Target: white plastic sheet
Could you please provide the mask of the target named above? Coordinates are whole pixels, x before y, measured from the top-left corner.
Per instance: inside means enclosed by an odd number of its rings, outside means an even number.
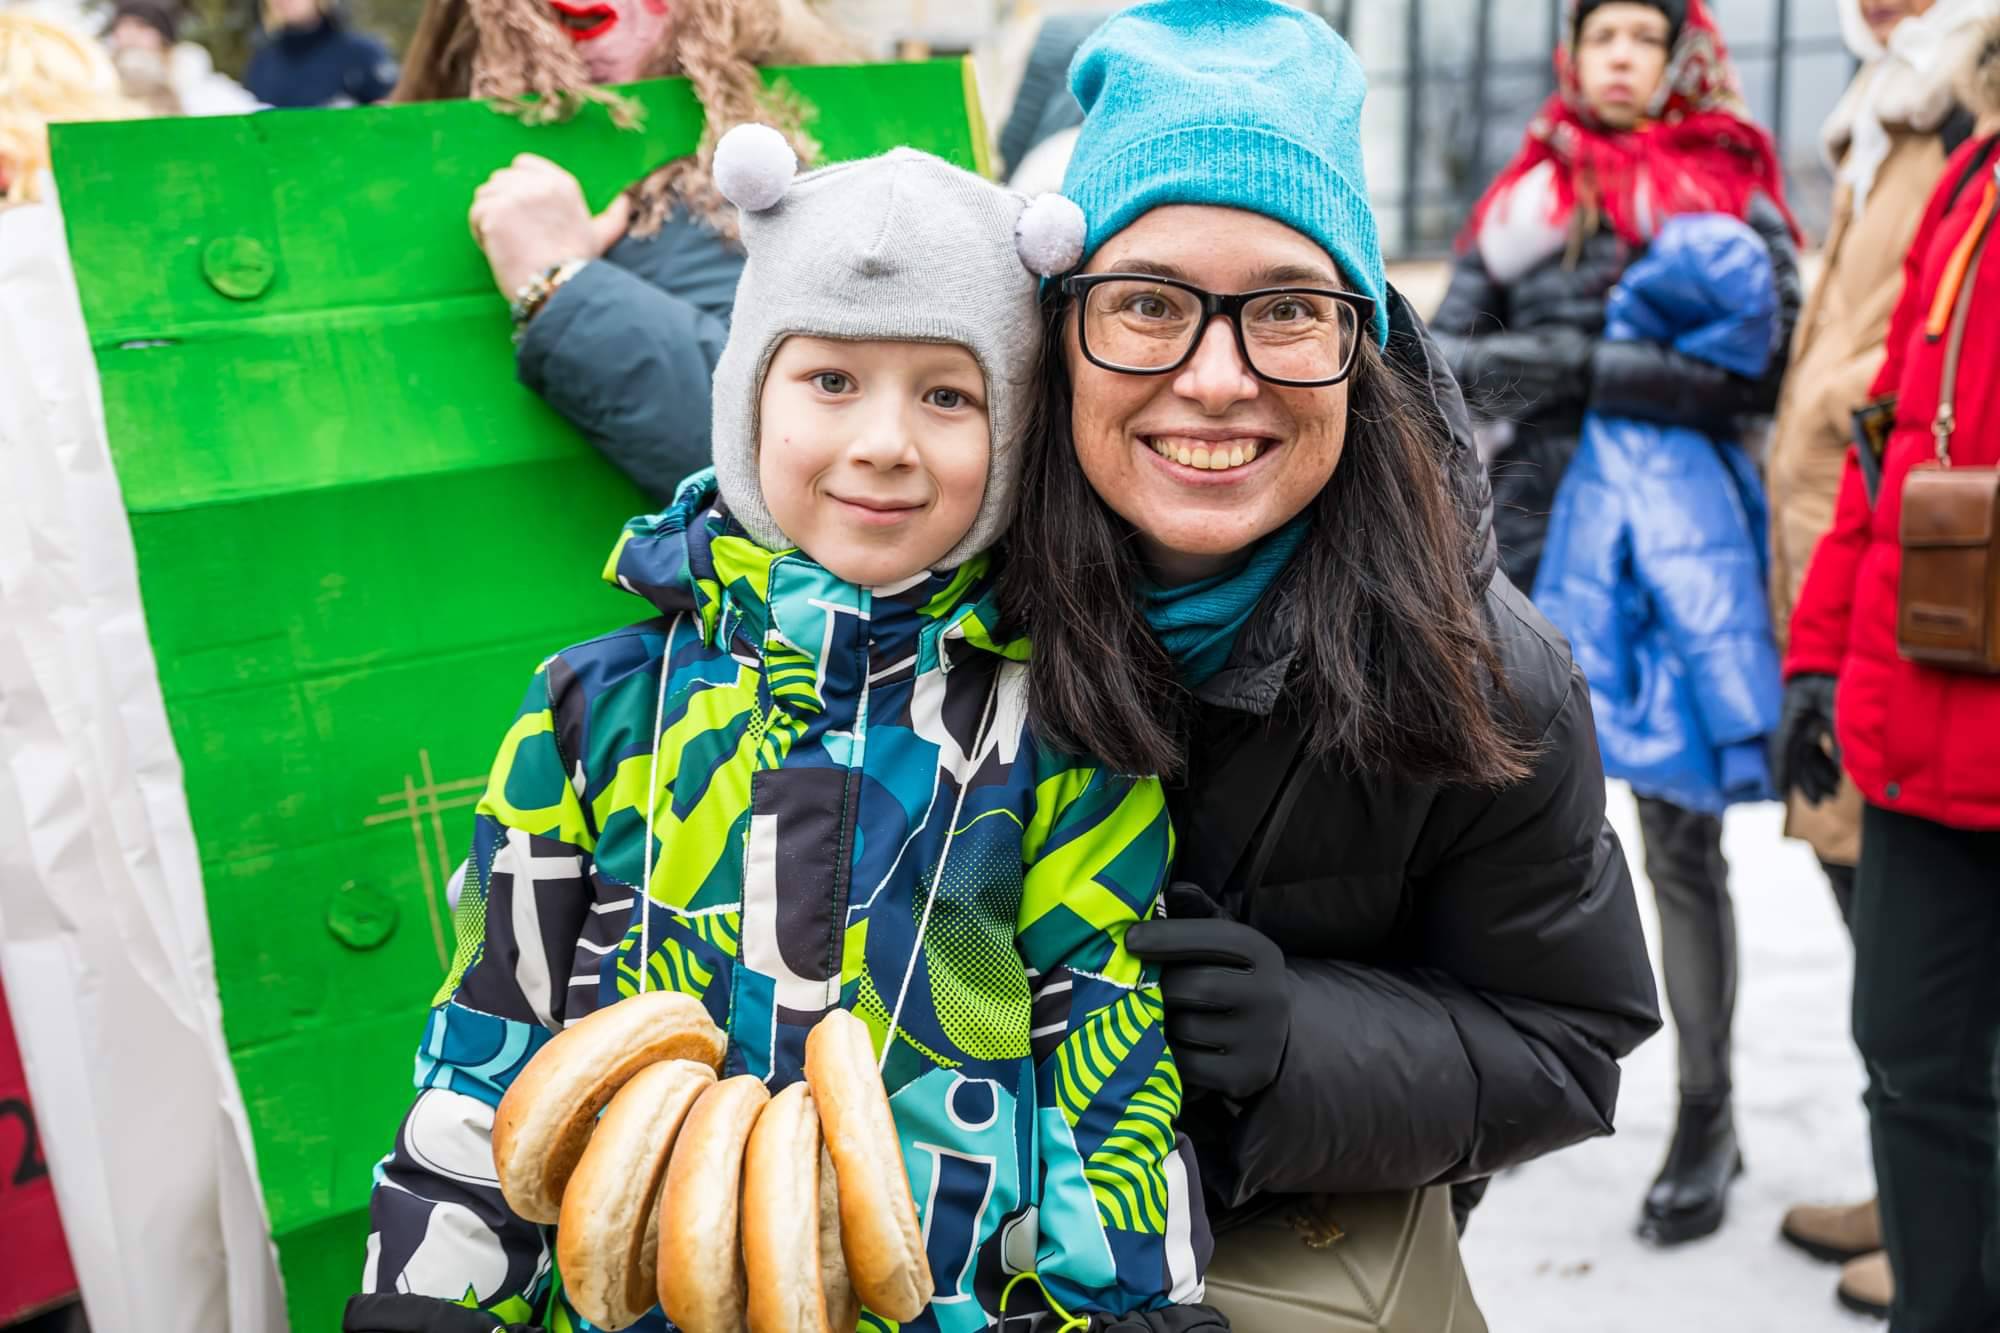
[[[225,1046],[197,851],[140,601],[135,555],[106,441],[97,379],[56,207],[42,205],[0,211],[0,966],[85,1307],[95,1329],[189,1333],[285,1333],[287,1320],[244,1108]]]

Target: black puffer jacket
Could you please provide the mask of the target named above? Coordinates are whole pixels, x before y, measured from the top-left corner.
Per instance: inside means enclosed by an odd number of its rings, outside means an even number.
[[[1512,438],[1492,457],[1491,470],[1501,564],[1519,588],[1531,591],[1556,490],[1576,446],[1585,412],[1592,410],[1721,432],[1741,430],[1743,421],[1774,412],[1803,295],[1795,245],[1780,209],[1762,195],[1754,198],[1746,220],[1765,240],[1771,252],[1779,299],[1779,326],[1773,359],[1763,379],[1746,379],[1654,343],[1601,341],[1606,297],[1637,254],[1605,228],[1585,240],[1573,263],[1559,254],[1506,287],[1491,278],[1475,247],[1457,259],[1450,286],[1430,325],[1467,397],[1481,416],[1512,425]]]
[[[1604,788],[1586,686],[1560,637],[1491,565],[1491,538],[1480,523],[1477,582],[1526,731],[1541,740],[1541,756],[1529,781],[1500,793],[1385,780],[1300,758],[1301,718],[1285,685],[1304,607],[1280,593],[1260,608],[1224,671],[1203,687],[1187,783],[1170,796],[1181,849],[1174,874],[1203,886],[1228,910],[1284,946],[1293,996],[1291,1033],[1277,1082],[1243,1106],[1197,1101],[1188,1109],[1205,1185],[1226,1208],[1255,1207],[1265,1194],[1373,1191],[1470,1180],[1611,1129],[1620,1058],[1660,1026],[1654,981],[1623,851],[1604,818]],[[1391,357],[1428,378],[1436,406],[1453,425],[1456,497],[1473,515],[1485,512],[1485,483],[1460,395],[1413,316],[1394,298]],[[1254,848],[1271,819],[1279,822],[1258,890],[1245,892]]]

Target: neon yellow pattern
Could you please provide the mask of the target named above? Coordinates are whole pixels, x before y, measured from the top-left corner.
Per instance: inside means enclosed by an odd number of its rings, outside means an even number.
[[[1082,1025],[1071,1031],[1056,1050],[1056,1095],[1066,1121],[1074,1129],[1103,1085],[1109,1080],[1150,1028],[1161,1021],[1163,1006],[1155,989],[1128,991],[1117,1002],[1098,1010]]]
[[[1165,1235],[1167,1212],[1167,1189],[1161,1166],[1175,1150],[1175,1126],[1182,1100],[1182,1083],[1170,1055],[1163,1053],[1147,1083],[1125,1107],[1114,1129],[1090,1155],[1084,1169],[1107,1225],[1151,1235]]]
[[[751,783],[760,741],[748,721],[756,715],[756,695],[736,685],[699,690],[688,702],[682,716],[662,735],[658,764],[661,795],[655,797],[653,828],[661,849],[653,870],[652,899],[684,910],[723,857],[739,850],[732,835],[751,803]],[[679,793],[679,762],[694,741],[736,733],[733,755],[709,774],[687,778],[703,784],[684,821],[675,814],[667,792]],[[626,757],[592,807],[600,829],[619,810],[644,810],[647,779],[654,763],[651,754]]]
[[[503,740],[486,788],[476,812],[513,828],[561,840],[587,853],[595,849],[595,841],[588,831],[580,801],[567,781],[558,784],[560,790],[557,805],[531,809],[518,809],[507,799],[508,782],[515,764],[538,737],[553,736],[554,724],[552,713],[546,708],[517,717]],[[553,739],[539,743],[552,752]],[[537,754],[533,758],[545,761],[549,756]]]
[[[1032,997],[1016,942],[1011,910],[1020,893],[1022,870],[1012,839],[958,842],[935,898],[925,947],[932,1004],[941,1030],[951,1044],[975,1060],[1021,1059],[1029,1056]],[[936,873],[933,868],[921,880],[927,885]],[[912,908],[921,908],[922,896],[915,898]]]
[[[445,981],[431,1002],[434,1006],[446,1003],[457,989],[466,971],[478,957],[483,945],[486,921],[486,893],[483,886],[468,882],[463,888],[453,914],[455,938],[455,950]],[[468,866],[468,876],[481,873],[476,866]]]

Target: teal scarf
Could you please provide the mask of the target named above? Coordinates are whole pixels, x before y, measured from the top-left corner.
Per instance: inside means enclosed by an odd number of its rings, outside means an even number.
[[[1258,543],[1245,563],[1230,571],[1184,585],[1164,587],[1143,580],[1140,587],[1141,613],[1172,659],[1182,683],[1192,690],[1207,682],[1225,667],[1238,635],[1261,598],[1295,554],[1305,535],[1308,518],[1302,514]]]

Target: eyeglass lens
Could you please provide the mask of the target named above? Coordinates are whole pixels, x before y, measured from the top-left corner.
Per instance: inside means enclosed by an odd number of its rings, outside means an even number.
[[[1359,316],[1354,306],[1321,293],[1283,289],[1260,296],[1245,305],[1240,316],[1242,343],[1257,374],[1280,380],[1315,381],[1337,378],[1346,369],[1359,337]],[[1082,333],[1094,358],[1131,371],[1158,370],[1175,364],[1185,356],[1202,327],[1203,306],[1199,296],[1173,286],[1141,280],[1118,280],[1103,283],[1088,290]]]

